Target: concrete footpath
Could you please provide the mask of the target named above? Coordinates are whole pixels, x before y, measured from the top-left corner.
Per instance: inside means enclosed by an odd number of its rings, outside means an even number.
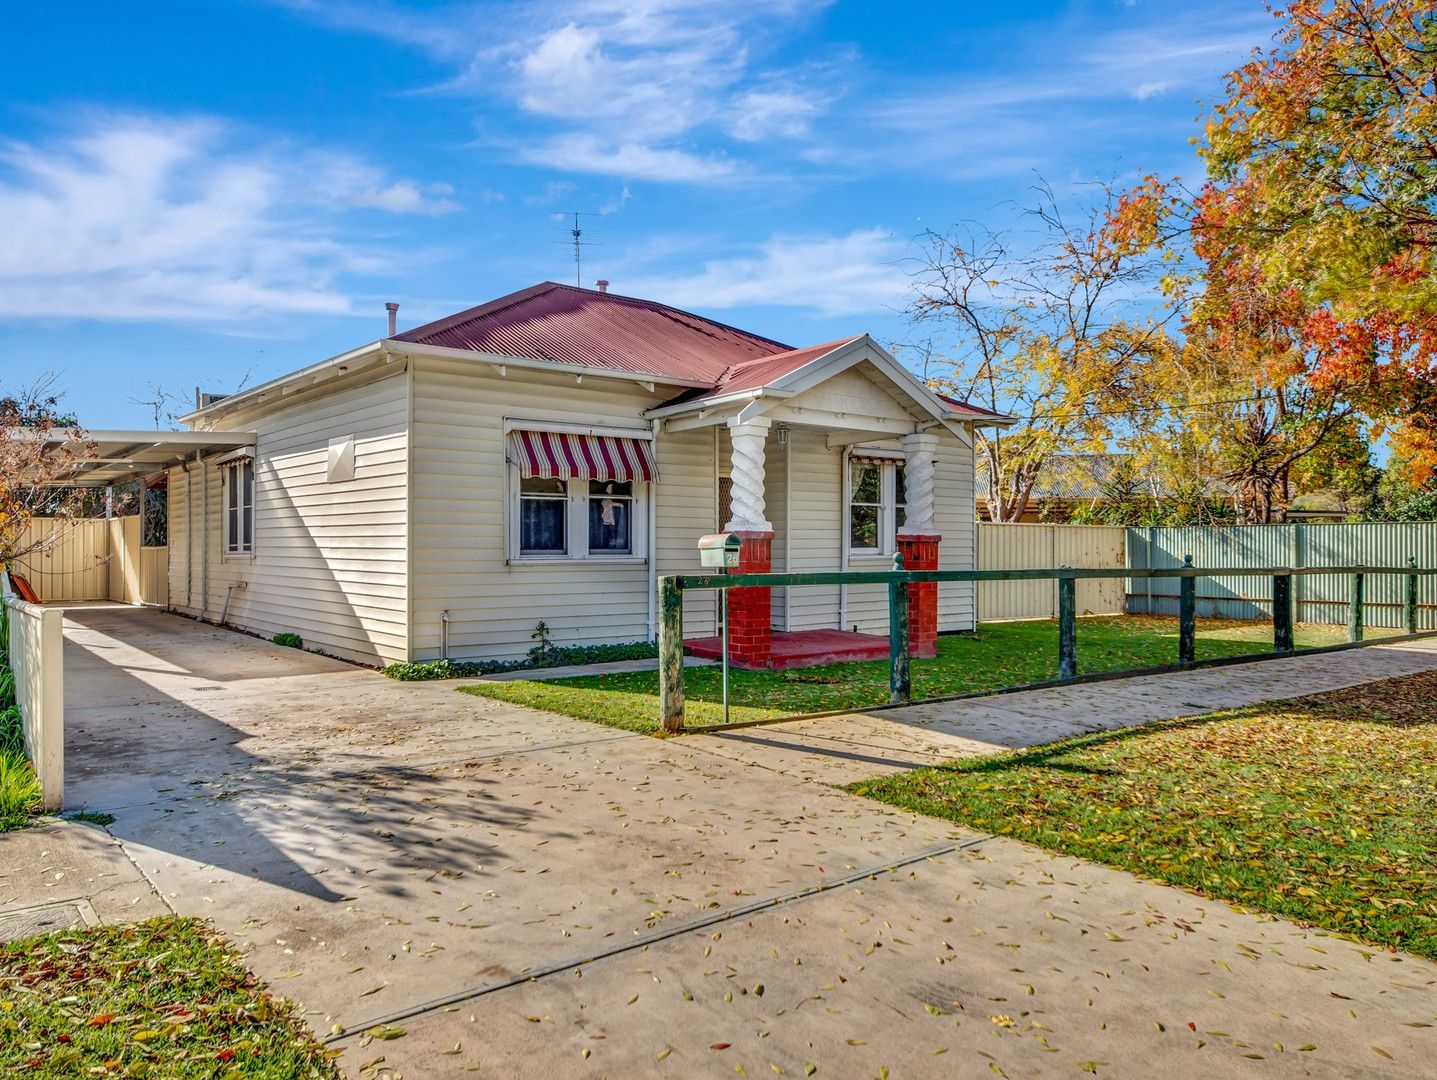
[[[316,1032],[338,1039],[351,1075],[612,1076],[804,1076],[931,1076],[1075,1074],[1418,1076],[1437,1055],[1437,966],[1403,954],[1377,952],[1106,869],[898,812],[817,782],[726,736],[657,741],[424,684],[400,684],[338,663],[149,611],[94,608],[70,613],[68,789],[73,804],[115,814],[108,832],[70,823],[0,836],[0,909],[87,896],[105,921],[169,909],[207,917],[246,950],[256,972],[303,1005]],[[1164,693],[1155,679],[1151,720],[1199,692],[1219,697],[1260,669],[1244,666],[1160,678],[1205,679]],[[1325,657],[1289,674],[1309,691],[1358,674]],[[1437,653],[1380,647],[1348,655],[1437,669]],[[381,1020],[405,1030],[392,1041],[365,1041],[361,1032]]]

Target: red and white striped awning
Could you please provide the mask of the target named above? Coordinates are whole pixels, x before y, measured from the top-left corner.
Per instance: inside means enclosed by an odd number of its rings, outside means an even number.
[[[650,443],[644,439],[531,430],[514,430],[509,433],[510,459],[519,465],[521,477],[528,478],[653,482],[658,474]]]

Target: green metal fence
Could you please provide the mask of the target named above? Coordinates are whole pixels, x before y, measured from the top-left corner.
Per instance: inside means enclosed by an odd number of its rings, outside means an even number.
[[[1154,578],[1177,582],[1178,653],[1174,667],[1184,668],[1360,647],[1364,642],[1367,582],[1374,580],[1399,581],[1404,633],[1381,637],[1384,643],[1436,635],[1437,631],[1423,631],[1419,625],[1419,595],[1424,580],[1437,579],[1437,566],[1419,566],[1414,559],[1404,566],[1246,567],[1196,567],[1189,556],[1179,567],[1158,569],[1092,569],[1058,568],[993,570],[903,570],[901,556],[895,556],[895,570],[882,571],[758,574],[667,575],[660,577],[659,668],[661,726],[665,732],[679,733],[684,727],[683,606],[685,593],[748,587],[785,588],[883,583],[889,590],[890,705],[912,702],[908,585],[927,582],[1054,581],[1057,589],[1059,633],[1057,684],[1083,678],[1078,670],[1076,584],[1083,579],[1120,578],[1141,582]],[[1273,647],[1269,654],[1197,662],[1194,654],[1198,583],[1209,578],[1269,579],[1265,592],[1273,630]],[[1294,643],[1294,582],[1321,576],[1345,577],[1348,582],[1348,643],[1297,650]],[[1106,678],[1134,672],[1102,673]],[[1136,669],[1153,673],[1167,668]]]
[[[1361,565],[1402,565],[1414,557],[1420,565],[1437,565],[1437,523],[1306,523],[1302,524],[1128,529],[1126,535],[1126,564],[1134,569],[1177,568],[1189,554],[1198,565],[1260,569],[1273,567],[1326,568]],[[1270,619],[1270,596],[1243,577],[1211,576],[1200,580],[1196,591],[1200,616],[1253,620]],[[1338,574],[1295,579],[1293,601],[1298,622],[1341,626],[1347,621],[1352,582]],[[1406,622],[1404,584],[1393,578],[1368,581],[1364,597],[1366,623],[1374,627],[1401,628]],[[1130,579],[1125,609],[1130,613],[1177,615],[1179,582],[1169,576]],[[1419,598],[1419,627],[1437,630],[1437,578],[1422,581]]]

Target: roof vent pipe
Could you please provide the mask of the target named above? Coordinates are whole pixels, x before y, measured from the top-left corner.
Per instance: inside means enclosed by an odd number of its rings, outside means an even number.
[[[595,283],[598,292],[602,294],[608,292],[609,281],[606,279],[598,279]]]
[[[386,302],[385,307],[388,314],[388,327],[387,338],[394,338],[397,328],[397,314],[399,307],[398,302]]]

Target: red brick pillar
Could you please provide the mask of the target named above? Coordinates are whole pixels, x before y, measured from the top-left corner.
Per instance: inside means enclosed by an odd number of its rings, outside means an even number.
[[[730,661],[733,665],[750,668],[767,668],[770,662],[771,650],[771,590],[766,587],[732,588],[728,593],[729,649]],[[772,531],[742,531],[735,533],[743,539],[736,573],[770,573],[772,566]]]
[[[910,656],[920,658],[936,657],[938,622],[938,585],[935,581],[909,585]],[[919,535],[901,535],[897,537],[899,551],[903,557],[904,568],[908,570],[935,570],[939,568],[938,550],[941,536],[935,534]]]

